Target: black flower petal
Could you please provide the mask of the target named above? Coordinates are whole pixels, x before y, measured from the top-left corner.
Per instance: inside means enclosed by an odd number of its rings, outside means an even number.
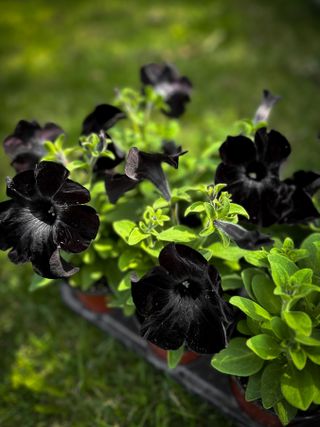
[[[116,203],[119,198],[128,191],[134,189],[140,181],[135,180],[130,178],[124,174],[116,174],[112,175],[105,175],[105,184],[106,192],[111,203]]]
[[[255,250],[259,249],[263,246],[265,246],[273,244],[273,240],[267,235],[260,232],[256,230],[247,230],[239,225],[228,222],[227,221],[215,220],[214,223],[217,229],[221,231],[237,244],[240,248],[248,250]]]
[[[279,178],[279,170],[281,165],[289,155],[291,151],[290,145],[284,136],[278,132],[271,130],[269,133],[265,128],[261,128],[256,132],[254,142],[244,136],[230,137],[224,142],[220,148],[220,152],[222,163],[217,167],[215,179],[216,183],[223,183],[227,184],[226,190],[231,193],[233,201],[240,204],[246,209],[249,214],[251,222],[266,227],[278,222],[288,208],[290,196],[292,192],[286,194]]]
[[[312,196],[317,192],[320,187],[320,174],[317,173],[312,171],[303,171],[301,170],[294,173],[292,178],[289,178],[284,181],[285,183],[296,186],[297,187],[304,191],[311,196]]]
[[[140,75],[143,85],[149,85],[153,86],[156,92],[162,96],[170,108],[168,112],[163,112],[170,117],[179,117],[185,112],[185,104],[190,101],[190,97],[192,89],[192,84],[186,76],[181,77],[174,66],[167,64],[148,64],[141,67]]]
[[[286,210],[278,222],[282,223],[293,224],[310,222],[316,219],[320,218],[320,214],[314,205],[311,198],[309,194],[302,189],[297,186],[287,185],[283,184],[283,187],[289,189],[287,190],[291,195],[290,202]]]
[[[105,131],[109,129],[113,126],[120,120],[126,117],[125,113],[118,108],[114,106],[107,104],[101,104],[96,107],[92,113],[91,113],[84,119],[81,134],[84,135],[88,135],[92,133],[98,133],[102,130]]]
[[[37,185],[40,191],[43,196],[51,197],[55,195],[65,182],[69,175],[69,171],[62,165],[58,163],[44,161],[39,164],[35,170],[35,177]]]
[[[43,128],[35,121],[29,122],[22,119],[17,125],[13,134],[4,139],[4,148],[6,153],[12,161],[12,165],[18,173],[29,169],[33,169],[45,153],[44,144],[45,140],[54,141],[63,131],[60,127],[53,123],[46,123]]]
[[[12,179],[8,179],[7,188],[7,195],[13,199],[0,204],[0,249],[5,250],[10,249],[8,256],[13,263],[20,263],[31,262],[35,271],[47,278],[66,277],[78,271],[61,258],[59,252],[61,248],[70,252],[79,252],[87,248],[96,235],[99,227],[99,220],[94,209],[88,206],[80,205],[90,200],[89,192],[79,184],[67,179],[69,172],[61,165],[51,162],[40,162],[35,171],[29,170],[18,174]]]
[[[171,243],[161,251],[159,258],[160,266],[154,268],[140,280],[132,282],[132,297],[137,309],[137,317],[141,322],[141,335],[153,343],[167,350],[176,350],[184,344],[192,350],[201,353],[212,353],[220,350],[225,347],[227,340],[227,329],[230,323],[230,309],[220,296],[220,277],[214,266],[209,266],[206,260],[195,250],[186,246]]]
[[[264,91],[263,89],[263,95],[261,103],[255,113],[255,115],[253,121],[254,123],[258,123],[264,121],[268,121],[269,116],[274,106],[281,98],[281,96],[273,95],[270,91],[265,89]]]

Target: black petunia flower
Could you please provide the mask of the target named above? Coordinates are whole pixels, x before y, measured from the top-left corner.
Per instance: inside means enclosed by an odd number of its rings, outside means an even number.
[[[274,95],[268,90],[264,89],[266,90],[263,90],[263,95],[262,100],[258,108],[255,113],[253,121],[254,123],[258,123],[263,121],[267,121],[274,106],[281,98],[280,96]]]
[[[217,183],[227,183],[226,189],[232,196],[233,201],[240,204],[246,209],[250,216],[250,221],[263,226],[269,226],[277,222],[281,218],[291,195],[287,193],[284,188],[280,188],[279,168],[289,155],[291,151],[290,145],[286,138],[278,132],[273,130],[267,132],[265,128],[261,128],[255,133],[255,142],[244,136],[228,137],[220,148],[220,155],[222,160],[217,169],[215,179]]]
[[[132,298],[137,310],[137,316],[141,323],[141,334],[144,338],[166,350],[175,350],[185,344],[189,349],[198,353],[211,354],[221,350],[226,346],[227,342],[231,310],[227,304],[220,296],[220,277],[217,270],[207,262],[201,254],[188,246],[171,243],[162,250],[159,256],[160,266],[155,267],[140,280],[132,282]]]
[[[84,135],[90,135],[91,133],[95,133],[99,134],[101,130],[106,131],[116,124],[120,120],[126,117],[125,113],[118,108],[114,106],[107,104],[101,104],[96,107],[93,112],[86,117],[83,122],[81,134]]]
[[[310,171],[298,171],[293,174],[293,177],[285,180],[281,185],[283,189],[282,191],[285,192],[291,196],[286,210],[284,212],[279,222],[291,224],[300,223],[314,220],[320,217],[320,215],[313,203],[312,197],[320,188],[320,174]]]
[[[53,123],[47,123],[42,127],[35,121],[29,122],[21,119],[18,123],[13,133],[4,139],[4,149],[6,153],[10,158],[12,162],[11,164],[18,173],[29,169],[33,169],[46,152],[44,145],[44,141],[54,141],[63,131],[60,127]]]
[[[179,156],[183,155],[187,151],[180,151],[173,154],[155,153],[148,153],[141,151],[134,147],[130,149],[127,158],[125,168],[125,174],[118,174],[106,176],[105,181],[106,191],[111,203],[115,203],[124,193],[136,187],[137,184],[146,179],[152,182],[160,191],[166,200],[170,200],[170,193],[169,186],[161,165],[162,161],[177,169],[178,167]]]
[[[267,246],[273,244],[274,242],[269,236],[260,232],[256,230],[247,230],[240,225],[228,222],[227,221],[215,220],[214,223],[217,229],[221,231],[237,244],[240,248],[248,250],[254,250],[261,249],[262,246]]]
[[[190,101],[190,97],[192,89],[192,84],[188,78],[184,76],[180,76],[178,72],[174,66],[167,64],[155,64],[153,63],[142,66],[140,71],[140,75],[143,85],[149,85],[153,86],[154,90],[163,97],[170,109],[164,113],[170,117],[179,117],[185,112],[185,104]]]
[[[68,179],[69,171],[61,164],[43,161],[36,166],[35,170],[30,170],[19,173],[12,179],[7,178],[7,195],[12,199],[0,203],[0,250],[9,250],[9,259],[16,264],[30,261],[38,274],[48,278],[68,277],[79,271],[60,257],[60,249],[73,253],[81,252],[88,248],[92,239],[96,236],[99,225],[99,219],[94,208],[83,205],[90,201],[90,194],[87,189],[75,182]]]

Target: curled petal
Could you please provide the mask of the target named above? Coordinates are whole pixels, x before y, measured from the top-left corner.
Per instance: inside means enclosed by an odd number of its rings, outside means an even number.
[[[239,225],[228,222],[227,221],[215,220],[214,223],[217,229],[221,231],[237,244],[240,248],[248,250],[255,250],[259,249],[264,246],[273,244],[273,240],[267,235],[261,233],[256,230],[251,231],[247,230]]]
[[[102,156],[98,158],[94,166],[94,172],[98,174],[100,174],[106,171],[109,171],[113,169],[121,163],[125,159],[125,155],[123,151],[121,151],[117,145],[112,142],[107,145],[107,150],[111,151],[114,155],[114,159],[110,158],[111,157]]]
[[[303,171],[301,170],[294,173],[292,178],[286,179],[284,182],[288,184],[294,185],[303,190],[308,194],[312,196],[317,192],[320,187],[320,174],[317,173],[312,171]]]
[[[255,141],[259,155],[260,160],[264,162],[269,165],[276,164],[274,165],[279,165],[284,162],[291,152],[291,147],[289,143],[285,137],[280,133],[274,130],[267,132],[265,128],[261,128],[256,132],[255,137]]]
[[[128,191],[134,189],[140,181],[129,178],[127,175],[121,174],[116,174],[112,175],[105,175],[105,186],[106,192],[111,203],[116,203],[119,198]]]
[[[126,117],[125,113],[124,113],[118,108],[108,104],[101,104],[96,107],[95,110],[86,117],[83,122],[82,135],[88,135],[92,133],[98,133],[102,130],[107,130],[116,124],[116,122]]]

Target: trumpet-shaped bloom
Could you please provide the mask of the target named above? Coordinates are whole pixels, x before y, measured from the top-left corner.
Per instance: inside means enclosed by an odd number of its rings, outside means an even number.
[[[65,167],[58,163],[42,161],[34,169],[19,173],[12,179],[7,179],[7,195],[11,199],[0,203],[0,249],[9,251],[8,255],[10,260],[17,264],[30,261],[38,274],[48,278],[68,277],[77,272],[78,269],[73,267],[60,256],[61,249],[67,252],[76,253],[84,251],[95,237],[99,226],[99,219],[94,208],[83,205],[90,201],[90,194],[87,189],[75,182],[68,179],[69,172]]]
[[[159,256],[160,266],[155,267],[140,280],[132,282],[132,297],[137,310],[137,316],[141,323],[141,335],[148,340],[166,350],[176,350],[184,344],[192,351],[209,354],[214,353],[224,348],[227,342],[231,310],[220,294],[220,277],[218,272],[213,266],[209,265],[203,256],[195,250],[185,245],[171,243],[162,250]]]

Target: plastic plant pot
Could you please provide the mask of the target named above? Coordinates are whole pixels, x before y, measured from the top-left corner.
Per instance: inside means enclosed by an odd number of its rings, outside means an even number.
[[[245,392],[243,387],[237,378],[230,377],[230,382],[231,390],[241,409],[253,420],[265,427],[283,427],[280,421],[274,412],[265,409],[257,402],[248,402],[245,398]],[[288,427],[320,427],[320,411],[318,407],[314,410],[309,410],[306,412],[299,411],[297,416],[289,423]]]
[[[81,302],[84,307],[89,310],[96,313],[108,313],[113,309],[108,306],[110,299],[111,292],[107,282],[104,278],[94,284],[89,290],[83,291],[78,288],[73,288],[76,296]]]

